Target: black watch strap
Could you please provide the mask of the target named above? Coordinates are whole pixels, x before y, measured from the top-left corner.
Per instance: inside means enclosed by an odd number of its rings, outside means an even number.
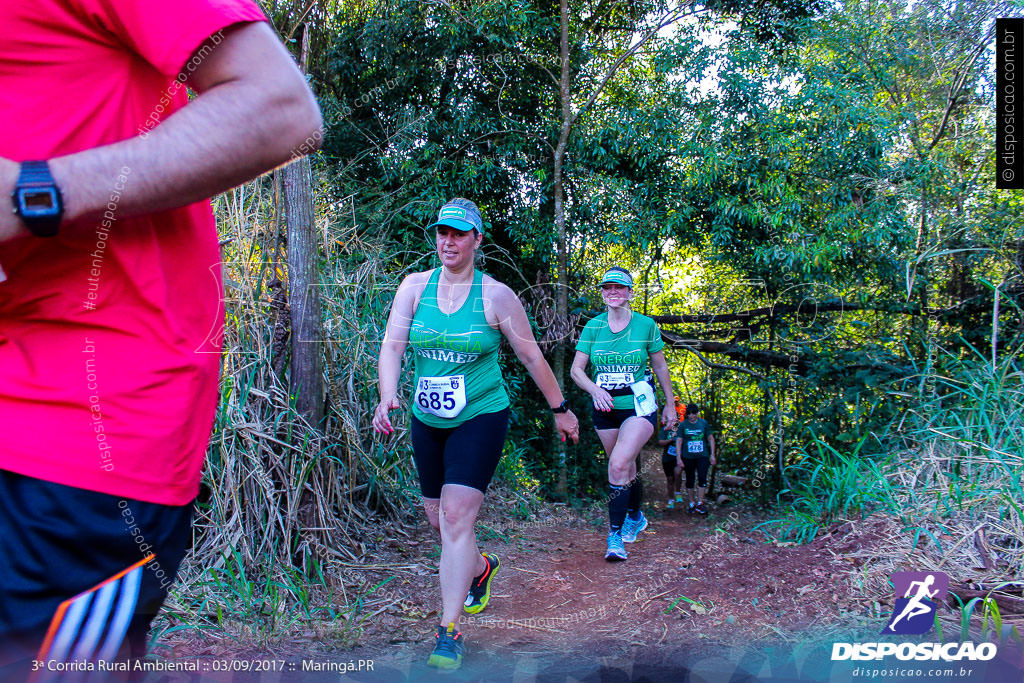
[[[25,161],[21,163],[19,176],[12,197],[15,212],[30,232],[39,237],[50,237],[56,235],[63,215],[63,203],[61,194],[50,172],[47,160]]]
[[[551,408],[551,412],[557,414],[566,413],[569,409],[567,400],[563,400],[559,406]]]

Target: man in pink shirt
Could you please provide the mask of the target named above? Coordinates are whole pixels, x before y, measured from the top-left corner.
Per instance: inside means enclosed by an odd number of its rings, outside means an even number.
[[[36,655],[46,659],[108,659],[118,654],[126,637],[136,655],[189,542],[191,513],[216,408],[222,325],[220,255],[209,198],[319,145],[321,120],[315,98],[258,7],[250,0],[179,0],[169,3],[122,0],[41,0],[0,3],[0,131],[0,194],[11,197],[13,210],[0,211],[0,415],[5,431],[0,441],[0,675]],[[199,94],[189,103],[186,86]]]

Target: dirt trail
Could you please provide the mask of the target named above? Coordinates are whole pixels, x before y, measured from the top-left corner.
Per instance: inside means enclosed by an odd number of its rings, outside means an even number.
[[[629,560],[616,563],[605,562],[606,509],[597,505],[582,515],[554,505],[522,522],[496,497],[489,497],[480,519],[481,548],[499,554],[503,565],[495,578],[490,606],[478,616],[463,615],[461,626],[468,644],[465,668],[446,680],[673,680],[681,670],[712,661],[716,672],[733,672],[752,647],[768,647],[793,635],[841,622],[840,611],[847,607],[849,564],[819,544],[783,547],[764,543],[764,536],[752,528],[766,517],[749,506],[711,506],[708,516],[689,515],[684,509],[665,510],[664,480],[659,466],[645,472],[645,510],[651,526],[628,548]],[[422,519],[406,538],[390,535],[379,541],[369,562],[399,568],[352,570],[360,585],[368,588],[390,578],[386,585],[364,595],[360,645],[350,650],[328,637],[290,640],[272,653],[293,663],[279,680],[337,680],[337,674],[302,670],[301,661],[342,662],[375,661],[374,673],[348,673],[355,680],[421,680],[435,675],[423,665],[429,650],[441,600],[436,576],[437,538]],[[180,649],[173,646],[174,656],[239,656],[236,643],[207,648],[194,641]],[[657,463],[658,452],[646,452],[644,461]],[[741,671],[758,670],[759,663],[748,664]]]
[[[661,467],[645,472],[645,509],[651,525],[634,544],[627,544],[629,560],[617,563],[605,562],[606,510],[599,506],[579,516],[555,507],[530,522],[520,522],[492,503],[481,513],[481,548],[498,554],[503,564],[495,579],[490,607],[477,616],[464,615],[460,626],[468,642],[466,681],[495,672],[495,666],[516,678],[588,679],[616,662],[629,662],[628,679],[636,680],[637,653],[658,681],[696,657],[732,649],[731,662],[740,660],[736,653],[756,643],[768,645],[792,634],[840,622],[847,586],[844,570],[851,566],[818,545],[781,547],[764,543],[764,536],[752,528],[766,518],[748,507],[712,505],[708,516],[689,515],[685,509],[666,510]],[[367,623],[363,645],[346,656],[379,659],[389,674],[415,680],[431,674],[421,665],[428,651],[440,599],[434,572],[392,580],[384,590],[405,598]],[[423,522],[414,533],[415,548],[434,549],[437,541]],[[409,551],[408,543],[394,542],[394,547]],[[650,451],[644,461],[660,457]],[[424,562],[436,568],[436,558]]]

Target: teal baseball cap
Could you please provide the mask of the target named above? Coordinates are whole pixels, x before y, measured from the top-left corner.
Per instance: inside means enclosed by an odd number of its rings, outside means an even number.
[[[483,235],[483,228],[482,219],[478,208],[472,201],[462,198],[455,198],[446,203],[439,211],[437,221],[429,225],[428,229],[443,225],[459,230],[468,232],[474,230]]]
[[[633,280],[629,273],[625,269],[615,266],[606,271],[599,284],[601,286],[608,284],[619,284],[628,287],[632,289],[634,285]]]

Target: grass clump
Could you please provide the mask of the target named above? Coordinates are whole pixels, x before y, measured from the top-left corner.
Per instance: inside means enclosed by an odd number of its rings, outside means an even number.
[[[865,435],[846,453],[819,441],[789,471],[792,484],[785,516],[759,526],[768,537],[805,543],[815,539],[857,568],[854,584],[869,606],[892,602],[891,574],[897,570],[940,571],[950,576],[950,611],[941,614],[939,630],[966,639],[972,629],[982,637],[1019,639],[1024,623],[1020,608],[1024,591],[1024,377],[1019,348],[996,364],[980,357],[944,357],[942,368],[916,378],[918,390],[910,407],[878,435]],[[876,456],[863,452],[870,439],[889,450]]]
[[[382,237],[362,234],[351,219],[345,220],[324,206],[316,228],[323,241],[322,294],[327,418],[322,425],[311,425],[297,413],[289,389],[290,331],[287,272],[284,263],[284,222],[279,219],[276,183],[268,175],[224,194],[215,202],[221,238],[225,289],[221,393],[194,522],[194,540],[153,634],[166,642],[231,640],[237,647],[262,646],[298,632],[311,639],[326,638],[340,646],[354,642],[359,632],[357,601],[363,587],[345,579],[347,569],[362,564],[372,532],[383,520],[395,522],[406,516],[417,496],[405,439],[381,440],[367,428],[376,399],[375,362],[391,296],[400,278]]]
[[[878,509],[896,511],[896,505],[891,485],[883,473],[884,460],[861,453],[867,437],[862,437],[850,453],[842,452],[819,439],[813,441],[814,452],[809,454],[805,448],[800,450],[801,458],[786,470],[792,488],[781,491],[779,497],[787,496],[791,498],[786,518],[764,522],[756,527],[768,536],[781,540],[807,543],[813,540],[822,528],[838,520],[863,517],[865,513]]]

